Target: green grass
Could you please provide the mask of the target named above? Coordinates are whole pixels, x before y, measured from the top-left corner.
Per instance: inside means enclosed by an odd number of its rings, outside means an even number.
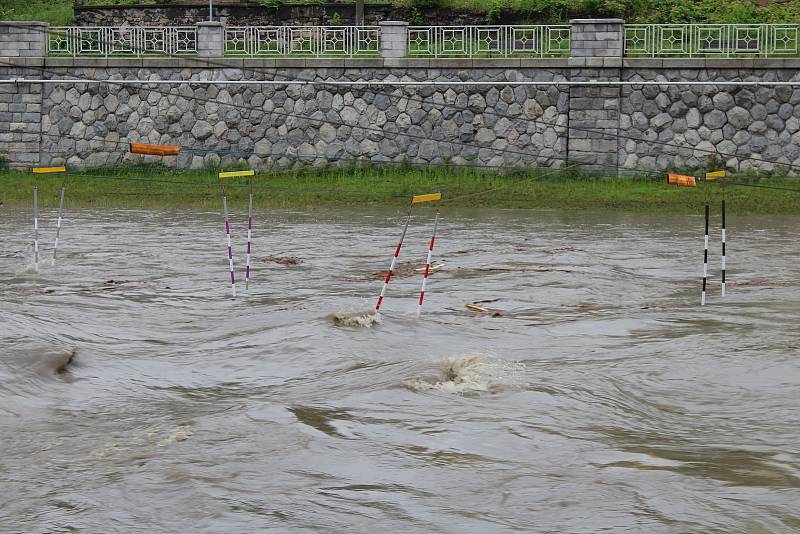
[[[70,25],[74,17],[72,0],[0,0],[0,20],[27,21],[38,21],[47,22],[54,26]]]
[[[502,175],[468,170],[432,169],[353,168],[337,170],[313,170],[258,174],[253,178],[255,201],[262,207],[300,208],[328,206],[405,205],[413,194],[441,191],[445,200],[464,195],[476,194],[447,204],[457,206],[508,208],[554,208],[572,210],[585,209],[697,213],[707,201],[716,203],[723,197],[720,183],[702,183],[696,188],[678,188],[666,185],[661,178],[601,178],[549,173],[527,172]],[[58,190],[66,180],[67,202],[73,206],[145,207],[219,207],[223,184],[231,202],[244,202],[249,191],[248,178],[219,179],[216,171],[174,171],[161,167],[129,167],[103,169],[72,174],[34,175],[28,172],[10,171],[0,172],[0,201],[10,205],[30,205],[34,185],[38,187],[42,206],[53,206],[58,200]],[[769,213],[800,214],[800,180],[775,178],[743,179],[729,178],[725,191],[727,202],[738,213]],[[783,187],[795,190],[779,190],[753,186]],[[734,186],[731,182],[742,182],[749,186]]]

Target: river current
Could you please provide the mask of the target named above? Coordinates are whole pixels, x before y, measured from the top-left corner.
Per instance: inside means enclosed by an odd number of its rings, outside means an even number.
[[[401,229],[404,214],[395,209],[256,210],[253,237],[253,278],[244,289],[245,206],[231,205],[238,296],[231,297],[223,224],[217,211],[67,209],[56,262],[51,258],[56,216],[51,206],[42,210],[40,272],[33,270],[31,215],[21,208],[0,206],[0,532],[352,532],[753,533],[800,532],[800,217],[738,215],[728,207],[728,295],[720,297],[719,216],[712,217],[708,304],[700,307],[703,237],[702,216],[513,210],[443,210],[422,317],[415,317],[422,269],[433,223],[431,207],[417,210],[378,320],[370,315]]]

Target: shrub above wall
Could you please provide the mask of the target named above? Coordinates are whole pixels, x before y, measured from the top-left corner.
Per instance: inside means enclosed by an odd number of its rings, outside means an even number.
[[[404,20],[414,24],[440,25],[546,23],[565,22],[572,18],[623,18],[630,23],[755,23],[800,21],[800,1],[758,3],[752,0],[391,0],[382,2],[370,2],[365,5],[366,24],[376,24],[383,20]],[[338,14],[341,25],[355,24],[355,1],[311,0],[302,3],[288,0],[215,0],[215,15],[234,25],[327,25]],[[75,25],[193,24],[209,17],[206,0],[139,0],[83,0],[83,5],[75,8]],[[48,5],[70,3],[71,10],[71,0],[47,0]],[[39,17],[35,11],[28,10],[33,18]],[[24,4],[21,0],[5,0],[9,2]],[[140,7],[144,4],[154,4],[153,7]]]

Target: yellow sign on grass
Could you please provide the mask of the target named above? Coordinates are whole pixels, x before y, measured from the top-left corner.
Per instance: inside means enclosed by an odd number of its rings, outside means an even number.
[[[719,178],[722,178],[726,176],[726,171],[724,170],[718,170],[720,171],[715,171],[706,173],[705,176],[706,180],[715,180]]]
[[[412,199],[412,204],[441,200],[442,196],[441,193],[433,193],[431,194],[415,195]]]
[[[254,176],[255,173],[254,170],[244,170],[246,171],[241,171],[219,172],[219,178],[228,178],[248,176]]]
[[[43,167],[41,168],[32,168],[32,173],[55,173],[66,172],[66,167]]]

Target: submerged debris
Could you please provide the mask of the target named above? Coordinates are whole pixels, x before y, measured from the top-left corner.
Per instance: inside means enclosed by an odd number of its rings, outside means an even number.
[[[547,254],[557,254],[567,252],[585,252],[581,249],[579,249],[572,246],[562,246],[564,247],[559,247],[551,249],[544,249],[543,252]]]
[[[535,266],[517,265],[519,266],[496,267],[458,268],[459,272],[466,273],[472,272],[479,273],[512,272],[554,272],[573,273],[574,271],[569,269],[565,269],[543,266]]]
[[[477,303],[467,303],[465,306],[468,310],[480,314],[485,315],[489,315],[492,317],[499,317],[503,315],[500,310],[489,308],[482,306]]]
[[[269,255],[262,259],[267,263],[274,263],[285,266],[296,266],[302,264],[303,260],[299,258],[289,256],[285,257]]]
[[[422,266],[411,262],[397,264],[393,271],[392,278],[405,278],[415,276],[424,273],[425,269],[424,263]],[[384,279],[386,275],[386,270],[372,272],[371,278],[376,279]],[[444,262],[431,264],[430,273],[434,273],[440,270],[444,267]]]
[[[771,287],[775,283],[765,279],[754,279],[752,280],[746,280],[730,282],[727,284],[731,287]]]

